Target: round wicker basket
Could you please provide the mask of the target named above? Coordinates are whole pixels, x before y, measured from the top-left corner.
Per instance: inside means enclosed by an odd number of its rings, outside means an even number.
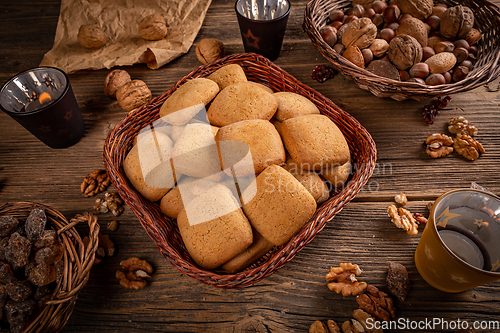
[[[19,219],[25,220],[33,208],[41,208],[45,210],[48,222],[56,232],[65,249],[63,257],[64,265],[64,273],[63,278],[59,281],[52,294],[51,299],[34,320],[25,328],[24,333],[33,332],[58,332],[62,330],[69,318],[71,314],[79,292],[88,281],[90,270],[93,265],[98,244],[99,225],[96,217],[89,213],[85,213],[77,216],[69,221],[59,212],[48,206],[30,202],[8,202],[0,205],[0,216],[9,215],[13,216]],[[85,248],[81,238],[75,227],[78,223],[85,222],[89,225],[89,246]]]
[[[302,83],[262,56],[251,53],[231,55],[200,67],[190,73],[175,84],[168,92],[152,100],[127,116],[109,133],[104,146],[104,161],[109,177],[120,195],[133,211],[148,234],[168,261],[181,272],[198,281],[221,288],[230,288],[247,286],[269,276],[288,262],[323,229],[346,204],[351,201],[370,177],[375,166],[376,156],[375,144],[369,133],[360,124],[357,120],[339,108],[327,98]],[[134,138],[142,128],[159,118],[158,110],[165,100],[181,85],[190,79],[198,77],[205,77],[221,67],[230,64],[239,64],[244,70],[249,80],[264,84],[276,91],[288,91],[297,93],[307,97],[318,106],[321,112],[331,118],[342,131],[348,141],[354,164],[352,177],[345,187],[321,206],[307,224],[286,244],[280,247],[276,247],[255,264],[243,271],[235,274],[228,274],[221,271],[212,271],[200,269],[190,257],[183,243],[175,221],[162,214],[158,204],[149,202],[135,190],[127,179],[123,170],[123,162]]]
[[[448,95],[473,89],[483,84],[488,83],[496,79],[500,73],[499,61],[500,57],[500,9],[494,4],[486,0],[465,0],[461,1],[445,0],[439,2],[450,6],[454,6],[460,4],[470,7],[475,17],[475,27],[482,32],[483,37],[478,43],[478,55],[476,63],[465,79],[458,82],[444,85],[431,86],[417,83],[397,81],[376,75],[353,64],[336,52],[321,38],[320,29],[328,23],[328,14],[335,9],[344,9],[351,6],[352,1],[346,0],[311,0],[306,6],[304,16],[303,29],[312,41],[313,44],[332,65],[347,77],[351,78],[360,88],[369,91],[379,97],[390,97],[398,101],[409,99],[421,100],[438,96]]]

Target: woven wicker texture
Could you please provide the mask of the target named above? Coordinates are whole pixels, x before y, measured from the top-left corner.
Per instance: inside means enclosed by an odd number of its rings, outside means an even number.
[[[495,80],[500,74],[499,60],[500,56],[500,9],[492,3],[486,0],[475,0],[453,1],[447,0],[439,1],[451,7],[460,4],[471,8],[475,17],[475,27],[482,32],[483,38],[477,43],[478,49],[477,61],[465,79],[458,82],[444,85],[432,86],[415,83],[398,81],[378,76],[354,65],[336,52],[322,39],[319,30],[328,23],[328,14],[335,9],[344,9],[351,6],[351,1],[342,0],[338,1],[332,0],[311,0],[306,6],[304,17],[303,28],[315,46],[325,58],[337,69],[347,77],[351,78],[360,88],[369,91],[379,97],[390,97],[398,101],[409,99],[421,100],[438,96],[448,95],[473,89],[481,85]]]
[[[346,204],[351,201],[370,177],[375,166],[376,156],[375,144],[369,133],[351,116],[322,95],[300,82],[264,57],[251,53],[231,55],[196,69],[183,78],[166,93],[152,100],[127,116],[109,133],[104,146],[104,161],[109,177],[120,195],[135,214],[144,228],[166,259],[181,272],[198,281],[221,288],[230,288],[247,286],[269,276],[288,262],[323,229]],[[184,246],[175,221],[162,214],[158,204],[147,201],[131,186],[123,171],[123,162],[134,138],[144,126],[148,125],[159,117],[158,111],[163,102],[181,85],[190,79],[198,77],[205,77],[223,66],[237,63],[243,68],[249,80],[265,84],[275,91],[291,91],[305,96],[317,105],[321,112],[331,118],[342,131],[348,141],[354,164],[352,177],[345,188],[322,205],[308,223],[286,244],[278,248],[276,247],[254,265],[243,271],[235,274],[227,274],[221,271],[211,271],[200,269],[191,259]]]
[[[69,221],[59,212],[48,206],[30,202],[7,202],[0,206],[0,216],[9,215],[13,216],[21,220],[25,220],[33,208],[40,208],[44,209],[47,217],[47,222],[56,232],[65,249],[63,257],[64,265],[64,274],[54,290],[51,299],[36,318],[30,324],[24,331],[25,333],[32,332],[58,332],[62,330],[71,314],[79,292],[84,287],[88,280],[90,271],[93,265],[98,244],[99,225],[96,217],[89,213],[85,213],[77,216]],[[89,244],[86,250],[78,232],[76,231],[75,226],[85,221],[89,227]]]

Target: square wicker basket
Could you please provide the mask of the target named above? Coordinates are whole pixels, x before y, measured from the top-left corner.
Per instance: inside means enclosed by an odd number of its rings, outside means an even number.
[[[51,298],[46,305],[28,325],[23,332],[43,332],[52,333],[62,331],[72,312],[79,293],[89,279],[90,270],[93,265],[98,244],[98,237],[100,228],[96,217],[90,213],[79,214],[69,221],[58,211],[48,206],[30,202],[6,202],[0,206],[0,216],[10,215],[22,220],[26,219],[31,211],[36,208],[44,209],[47,217],[47,222],[56,232],[60,241],[64,246],[63,260],[64,264],[63,276],[58,282],[52,294]],[[89,245],[85,246],[75,226],[80,223],[87,223],[89,227]]]
[[[350,202],[368,180],[375,166],[376,156],[375,144],[369,133],[363,128],[359,122],[324,96],[300,82],[264,57],[251,53],[231,55],[200,67],[190,73],[175,84],[168,92],[152,100],[127,116],[109,133],[104,146],[104,161],[109,177],[120,195],[135,214],[150,237],[155,243],[165,258],[182,273],[198,281],[221,288],[230,288],[247,286],[269,276],[288,262],[323,229],[346,204]],[[301,230],[285,245],[274,248],[256,263],[242,272],[231,274],[216,270],[204,270],[198,267],[190,257],[183,243],[175,221],[162,214],[158,204],[147,201],[132,187],[123,170],[123,162],[134,138],[142,128],[159,118],[159,109],[165,100],[181,85],[192,78],[203,77],[228,64],[239,64],[244,70],[249,80],[264,84],[276,91],[286,91],[298,93],[308,98],[317,105],[321,112],[331,118],[341,130],[347,139],[353,161],[353,174],[346,186],[318,208],[315,214]]]
[[[500,75],[499,61],[500,57],[500,9],[494,4],[486,0],[466,0],[460,1],[442,0],[438,1],[451,7],[459,4],[470,7],[475,17],[475,27],[483,34],[483,38],[478,42],[478,55],[476,63],[465,79],[458,82],[444,85],[431,86],[417,83],[397,81],[376,75],[355,65],[333,50],[321,37],[320,29],[328,23],[328,15],[332,10],[350,8],[352,1],[346,0],[311,0],[306,6],[304,16],[303,29],[309,37],[314,45],[324,57],[337,69],[347,77],[352,79],[360,88],[369,91],[379,97],[390,97],[399,101],[407,99],[421,100],[470,90],[494,80]]]

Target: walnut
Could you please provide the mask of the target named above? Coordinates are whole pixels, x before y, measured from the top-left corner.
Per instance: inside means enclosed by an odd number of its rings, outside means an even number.
[[[418,232],[418,224],[416,220],[410,212],[402,207],[398,210],[395,205],[390,205],[387,210],[389,217],[391,217],[391,222],[397,227],[407,231],[408,235],[416,235]]]
[[[108,97],[116,98],[116,93],[119,88],[125,84],[131,81],[131,77],[127,71],[118,69],[115,69],[108,74],[105,79],[104,86],[104,92]]]
[[[385,292],[379,291],[376,287],[372,285],[368,285],[365,291],[361,294],[357,296],[356,300],[361,309],[365,311],[371,315],[377,320],[382,321],[388,321],[395,317],[395,313],[396,309],[394,308],[393,301]]]
[[[353,21],[349,23],[342,36],[342,44],[349,48],[349,46],[354,45],[361,49],[369,47],[375,39],[377,35],[377,28],[369,18],[365,17]]]
[[[383,331],[380,327],[379,329],[373,328],[374,318],[368,313],[361,309],[357,309],[353,311],[353,315],[354,319],[360,323],[363,327],[365,331],[365,332],[372,333],[383,333]],[[372,318],[371,325],[369,325],[368,321],[371,317],[371,320]],[[372,327],[370,330],[368,326]]]
[[[203,64],[209,63],[214,61],[222,57],[223,57],[225,49],[224,48],[224,44],[219,40],[215,38],[209,38],[207,39],[203,39],[197,44],[195,52],[199,61]]]
[[[448,129],[450,133],[455,134],[465,134],[470,136],[474,136],[478,133],[478,129],[462,116],[457,116],[459,117],[452,117],[448,122]]]
[[[351,319],[350,321],[345,321],[342,325],[342,331],[345,333],[362,333],[366,332],[362,324],[355,319]]]
[[[357,264],[345,263],[340,263],[338,267],[331,267],[329,273],[325,277],[328,282],[328,288],[331,290],[336,292],[337,294],[342,293],[343,296],[356,295],[363,291],[368,285],[364,282],[359,282],[356,277],[362,272]],[[329,282],[331,281],[337,281],[335,282]]]
[[[85,177],[81,185],[81,191],[85,197],[90,197],[102,192],[111,184],[111,182],[106,172],[106,170],[102,169],[97,169]]]
[[[118,89],[116,93],[116,97],[121,108],[128,112],[144,104],[150,100],[152,96],[152,94],[150,90],[145,83],[141,80],[136,79],[129,82],[125,84]]]
[[[399,204],[405,206],[408,201],[406,195],[403,193],[398,193],[394,198],[395,202]]]
[[[432,0],[397,0],[395,4],[399,7],[402,13],[407,13],[414,17],[424,21],[430,16],[431,16],[434,5]]]
[[[418,213],[413,213],[413,216],[415,220],[416,220],[418,224],[426,224],[428,222],[427,218],[425,218],[422,214]]]
[[[457,134],[456,138],[455,138],[453,143],[453,147],[457,152],[457,153],[471,161],[476,160],[480,155],[485,153],[485,149],[483,147],[481,143],[474,139],[470,136],[465,134]]]
[[[124,271],[117,270],[115,276],[120,280],[120,284],[125,287],[131,289],[139,289],[143,288],[147,285],[147,281],[145,279],[150,277],[153,272],[153,268],[146,260],[142,260],[137,257],[133,257],[120,262],[120,266]]]
[[[418,41],[414,37],[404,34],[395,36],[389,43],[389,48],[388,52],[389,58],[392,62],[397,68],[402,70],[406,70],[422,60],[422,47]]]
[[[114,216],[118,216],[122,214],[124,210],[122,206],[124,202],[123,201],[118,194],[114,193],[106,192],[103,199],[97,198],[94,203],[94,211],[97,213],[106,213],[110,210]]]
[[[426,153],[433,158],[443,157],[449,155],[453,151],[453,147],[450,146],[453,145],[453,139],[445,134],[432,134],[427,138],[425,142],[426,146]]]
[[[386,282],[389,290],[393,295],[401,301],[404,301],[409,291],[410,287],[410,283],[408,273],[404,265],[398,263],[390,262],[388,268],[388,273],[386,278]]]
[[[107,225],[107,229],[111,231],[115,231],[117,230],[119,225],[118,221],[114,220],[110,221]]]
[[[398,35],[402,34],[406,34],[411,36],[415,38],[421,45],[423,47],[427,46],[428,42],[428,32],[426,24],[422,21],[416,18],[412,17],[407,17],[409,18],[404,19],[396,30],[396,34]]]
[[[310,327],[309,329],[309,333],[341,333],[339,328],[337,324],[332,320],[328,320],[326,325],[317,319]]]
[[[162,16],[158,14],[153,14],[144,18],[139,24],[139,33],[143,39],[152,41],[156,40],[160,40],[164,38],[167,34],[167,30],[166,23]]]
[[[468,7],[459,5],[452,7],[448,8],[442,16],[440,23],[440,33],[443,37],[448,38],[463,38],[469,33],[472,28],[474,24],[474,15],[471,9]]]
[[[99,240],[99,247],[102,247],[104,250],[106,256],[109,257],[113,256],[115,251],[115,246],[111,239],[110,239],[109,235],[100,233],[98,236]]]
[[[96,25],[82,25],[79,30],[77,37],[78,41],[83,47],[91,49],[98,49],[102,47],[106,44],[107,39],[106,35],[103,30]]]

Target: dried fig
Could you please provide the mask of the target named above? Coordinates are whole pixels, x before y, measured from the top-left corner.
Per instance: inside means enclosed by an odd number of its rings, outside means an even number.
[[[342,42],[347,48],[352,45],[356,45],[360,49],[366,48],[370,46],[375,39],[377,35],[377,27],[372,22],[369,18],[364,17],[357,20],[352,21],[347,27],[344,32],[342,36]]]
[[[474,15],[471,9],[468,7],[460,5],[456,5],[458,6],[451,7],[446,10],[442,16],[440,24],[440,34],[446,38],[464,38],[471,30],[474,24]]]
[[[390,262],[388,268],[388,274],[386,278],[387,285],[390,292],[397,298],[401,301],[404,301],[409,291],[410,283],[408,273],[404,265],[398,263]]]
[[[162,16],[158,14],[153,14],[144,18],[139,24],[139,33],[143,39],[148,40],[160,40],[164,38],[167,34],[167,30],[166,23]]]
[[[120,87],[116,93],[116,97],[120,106],[124,110],[129,112],[147,102],[151,99],[152,95],[150,90],[145,83],[141,80],[133,80]]]
[[[79,30],[77,37],[78,41],[83,47],[91,49],[98,49],[102,47],[106,44],[107,38],[103,30],[96,25],[82,25]]]
[[[421,61],[422,57],[422,47],[418,41],[413,37],[405,34],[401,34],[393,38],[389,44],[388,54],[391,61],[397,68],[403,70],[407,70],[415,64]]]

